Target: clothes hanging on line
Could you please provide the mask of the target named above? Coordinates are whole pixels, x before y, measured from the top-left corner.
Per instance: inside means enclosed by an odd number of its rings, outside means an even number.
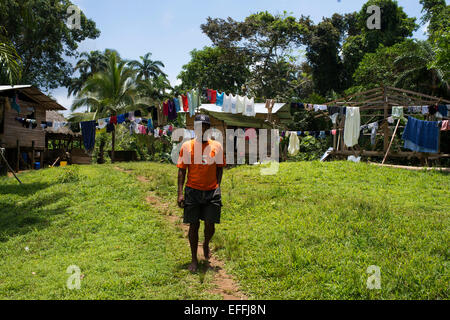
[[[83,139],[83,143],[86,151],[88,152],[92,151],[95,146],[96,125],[96,120],[91,120],[93,121],[88,121],[82,122],[80,123]]]
[[[402,137],[405,142],[404,147],[413,151],[420,152],[434,153],[438,153],[439,127],[437,121],[425,121],[416,119],[412,117],[408,117],[408,122],[405,129]]]
[[[357,144],[359,139],[360,133],[360,126],[361,128],[360,119],[360,107],[346,107],[346,115],[344,133],[344,142],[347,147],[352,147]]]
[[[291,156],[293,156],[297,155],[300,149],[300,143],[296,132],[291,132],[290,136],[289,141],[288,151]]]

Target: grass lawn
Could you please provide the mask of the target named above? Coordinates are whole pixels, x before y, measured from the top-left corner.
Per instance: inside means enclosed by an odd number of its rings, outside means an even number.
[[[213,241],[218,255],[225,260],[227,271],[238,279],[243,292],[253,299],[449,299],[449,253],[450,175],[437,172],[417,172],[344,162],[282,163],[276,176],[261,176],[257,167],[243,166],[225,171],[222,189],[224,205],[221,224]],[[191,275],[186,269],[189,258],[189,249],[181,231],[168,223],[157,209],[145,203],[146,192],[152,191],[169,203],[169,211],[181,215],[182,211],[175,208],[177,169],[172,165],[149,163],[127,163],[117,165],[133,172],[134,176],[147,176],[149,183],[138,182],[133,175],[115,170],[111,165],[78,167],[75,171],[62,168],[27,173],[20,176],[26,185],[20,186],[12,179],[0,178],[0,298],[98,299],[203,299],[218,298],[207,293],[211,286],[210,276]],[[79,266],[84,277],[79,291],[66,289],[66,268],[71,265]],[[381,271],[381,290],[366,289],[367,267],[377,265]]]
[[[449,270],[449,252],[450,202],[449,198],[450,176],[444,173],[407,171],[403,169],[382,168],[362,163],[336,162],[327,163],[313,162],[298,163],[282,163],[278,174],[274,176],[260,176],[258,167],[244,166],[225,171],[222,189],[224,205],[222,222],[214,239],[214,244],[219,254],[227,263],[227,270],[237,277],[244,292],[252,298],[261,299],[448,299],[450,279]],[[150,179],[150,188],[169,201],[175,201],[176,189],[176,170],[175,166],[143,163],[131,163],[120,165]],[[367,290],[367,268],[372,265],[379,266],[381,273],[381,290]]]
[[[190,253],[182,234],[166,222],[155,208],[151,208],[145,201],[146,187],[128,174],[115,170],[110,166],[83,166],[78,167],[50,169],[22,174],[21,179],[25,184],[21,186],[13,179],[0,178],[0,298],[5,299],[215,299],[220,298],[206,293],[211,285],[209,276],[201,282],[198,275],[192,275],[186,270]],[[77,265],[82,271],[81,290],[69,290],[65,284],[70,275],[65,272],[70,265]]]

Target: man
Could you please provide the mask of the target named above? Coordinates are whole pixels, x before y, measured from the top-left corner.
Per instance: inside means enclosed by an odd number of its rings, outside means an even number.
[[[177,166],[179,168],[178,177],[178,204],[180,208],[184,208],[184,223],[190,224],[189,233],[189,239],[192,257],[192,262],[189,267],[190,272],[196,272],[198,268],[197,250],[198,246],[198,233],[201,219],[205,222],[203,250],[205,258],[209,260],[210,254],[209,243],[215,232],[215,224],[220,222],[221,209],[222,205],[221,198],[221,191],[220,187],[225,163],[222,145],[218,142],[206,139],[205,133],[210,127],[210,118],[206,115],[197,115],[195,119],[195,126],[201,125],[202,129],[202,135],[184,143],[181,148]],[[184,196],[183,190],[186,174],[186,169],[188,173],[187,181]]]

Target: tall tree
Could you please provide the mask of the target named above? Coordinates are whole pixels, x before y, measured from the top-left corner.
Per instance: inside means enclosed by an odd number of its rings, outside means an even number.
[[[211,40],[215,46],[222,48],[226,48],[247,56],[251,64],[250,66],[251,74],[248,82],[251,86],[256,96],[260,98],[268,97],[272,97],[286,89],[284,87],[280,87],[277,79],[273,77],[274,73],[278,74],[282,73],[286,62],[291,63],[294,50],[299,48],[303,42],[306,29],[304,22],[310,23],[310,20],[305,18],[298,22],[296,18],[286,13],[274,15],[267,12],[260,12],[251,15],[241,22],[236,21],[231,18],[225,19],[214,19],[209,17],[206,23],[201,26],[202,30]],[[277,72],[276,68],[281,68]]]
[[[388,47],[401,42],[407,38],[412,36],[413,31],[417,30],[418,26],[415,22],[416,18],[410,18],[398,4],[396,0],[369,0],[364,4],[362,8],[356,16],[356,27],[360,31],[351,35],[346,38],[343,45],[343,61],[346,74],[349,75],[347,86],[351,86],[351,77],[366,53],[374,53],[380,45]],[[367,26],[367,21],[371,14],[367,12],[368,7],[373,5],[380,7],[381,11],[381,29],[369,29]]]
[[[184,65],[181,72],[177,77],[182,81],[181,88],[186,89],[201,87],[207,87],[216,89],[221,91],[232,92],[238,92],[241,87],[246,83],[250,75],[249,66],[249,62],[246,55],[241,55],[235,50],[231,48],[209,47],[205,47],[201,50],[195,50],[191,51],[191,60],[188,64]]]
[[[73,3],[68,0],[57,1],[53,0],[1,0],[0,5],[0,24],[4,26],[8,33],[11,41],[23,61],[23,73],[22,82],[33,84],[42,88],[55,88],[59,86],[65,86],[69,84],[73,66],[64,58],[76,56],[79,43],[87,38],[96,39],[100,33],[92,20],[87,19],[82,12],[80,16],[81,28],[69,28],[66,23],[71,14],[68,9]]]
[[[166,77],[168,76],[161,70],[165,67],[162,61],[156,60],[151,60],[151,53],[148,53],[143,56],[140,56],[140,61],[134,60],[129,62],[129,66],[137,70],[137,77],[143,80],[152,79],[158,78],[161,74]]]
[[[136,72],[128,67],[125,61],[120,60],[114,51],[109,57],[109,59],[106,70],[98,72],[89,78],[78,95],[72,106],[72,112],[84,106],[89,106],[94,114],[93,118],[96,119],[113,115],[117,115],[125,112],[132,111],[139,107],[148,106],[148,103],[143,99],[138,99],[138,91],[135,79]],[[114,130],[112,136],[112,150],[113,154],[112,159],[114,162],[115,136]]]

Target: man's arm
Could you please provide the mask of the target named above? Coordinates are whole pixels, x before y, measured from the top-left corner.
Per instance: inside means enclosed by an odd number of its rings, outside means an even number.
[[[179,207],[182,208],[184,207],[184,197],[183,192],[185,180],[186,173],[186,169],[179,168],[178,173],[178,197],[177,202]]]
[[[216,172],[217,182],[219,186],[220,187],[222,179],[223,173],[223,167],[216,167]]]

